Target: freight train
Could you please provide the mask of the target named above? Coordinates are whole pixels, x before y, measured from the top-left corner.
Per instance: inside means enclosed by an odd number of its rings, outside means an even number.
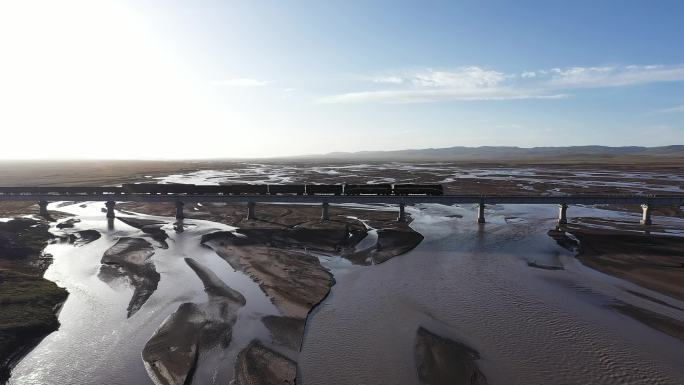
[[[438,184],[340,184],[333,185],[329,184],[238,184],[212,185],[174,184],[123,184],[122,189],[125,194],[179,194],[204,195],[327,195],[443,195],[444,191],[442,185]]]
[[[138,183],[140,184],[124,184],[120,187],[0,187],[0,195],[120,195],[124,194],[145,195],[338,195],[347,195],[351,196],[364,195],[387,196],[429,195],[433,196],[445,194],[442,185],[438,184],[300,184],[235,184],[215,185]]]

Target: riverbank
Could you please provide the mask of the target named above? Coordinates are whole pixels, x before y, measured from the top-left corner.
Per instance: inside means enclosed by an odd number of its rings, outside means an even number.
[[[11,368],[46,336],[60,327],[57,318],[58,308],[66,299],[68,293],[54,283],[41,277],[51,262],[50,257],[42,254],[44,248],[53,237],[49,230],[49,224],[44,221],[25,218],[19,218],[0,223],[0,309],[0,380],[2,384],[9,378]]]
[[[676,236],[652,234],[633,231],[603,229],[576,224],[571,224],[565,228],[565,232],[553,231],[549,233],[561,246],[572,249],[576,249],[578,259],[587,266],[610,275],[621,278],[647,288],[670,296],[680,300],[684,300],[684,237]],[[570,233],[574,239],[567,237]]]
[[[679,300],[684,300],[684,237],[646,233],[625,229],[603,229],[574,223],[561,230],[553,230],[548,233],[561,246],[576,252],[577,259],[587,266],[601,272],[633,283],[640,286]],[[646,309],[619,301],[613,300],[605,306],[673,337],[684,340],[684,322]],[[675,306],[651,296],[628,290],[632,294],[650,302],[675,309],[680,309]]]

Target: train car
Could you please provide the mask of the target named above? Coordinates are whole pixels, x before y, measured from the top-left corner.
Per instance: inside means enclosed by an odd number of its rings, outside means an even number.
[[[88,186],[84,187],[42,187],[40,188],[48,194],[73,195],[114,195],[122,193],[122,189],[118,187],[91,187]]]
[[[195,185],[192,189],[192,194],[207,195],[220,195],[221,193],[221,186],[217,185]]]
[[[230,184],[226,185],[220,185],[220,192],[224,195],[239,195],[243,194],[258,195],[264,195],[268,194],[268,185],[262,184],[255,185],[249,184]]]
[[[193,194],[196,187],[196,185],[192,184],[186,184],[171,183],[167,184],[158,184],[156,188],[159,194]]]
[[[66,189],[58,187],[46,187],[42,186],[40,187],[25,187],[19,188],[20,192],[24,194],[31,195],[61,195],[66,194]]]
[[[305,192],[305,185],[297,184],[268,184],[268,190],[269,194],[273,195],[286,194],[290,194],[303,195]]]
[[[167,184],[145,183],[141,183],[137,184],[122,184],[122,191],[127,194],[147,194],[151,195],[166,194],[185,194],[190,193],[192,189],[195,185],[189,184]]]
[[[0,194],[5,195],[16,195],[20,194],[24,192],[25,187],[0,187]]]
[[[443,195],[444,191],[443,186],[439,184],[395,184],[393,190],[394,195],[399,195],[403,196],[412,195],[428,195],[432,196]]]
[[[47,187],[18,187],[16,188],[6,188],[7,195],[8,194],[31,195],[42,195],[55,194],[60,193],[55,191],[55,189]]]
[[[122,191],[126,194],[156,194],[156,188],[157,184],[151,183],[141,183],[139,184],[127,183],[122,185]]]
[[[80,187],[76,188],[72,188],[73,193],[84,195],[116,195],[122,193],[122,189],[119,187]]]
[[[346,184],[344,187],[344,191],[345,195],[392,195],[392,184]]]
[[[306,193],[309,195],[343,195],[343,185],[337,185],[315,184],[306,184]]]

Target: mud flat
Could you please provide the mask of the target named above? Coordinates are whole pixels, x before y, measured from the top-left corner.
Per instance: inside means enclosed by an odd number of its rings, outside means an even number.
[[[142,353],[142,357],[146,368],[150,376],[157,385],[180,385],[187,384],[193,373],[202,350],[208,349],[219,346],[225,349],[231,343],[232,327],[236,320],[238,309],[246,304],[246,300],[242,295],[225,284],[209,269],[191,258],[185,258],[186,262],[202,281],[209,298],[207,303],[200,304],[187,302],[180,305],[178,309],[166,319],[145,346]]]
[[[157,288],[160,276],[150,258],[154,254],[154,250],[151,244],[142,238],[123,237],[114,245],[105,252],[101,260],[102,265],[98,275],[100,279],[106,282],[110,282],[118,278],[126,277],[134,288],[134,292],[127,310],[127,317],[134,315],[144,304],[154,292]]]
[[[241,217],[231,225],[244,226],[233,232],[218,232],[205,235],[201,243],[210,247],[234,268],[246,273],[255,280],[285,316],[304,320],[312,308],[325,298],[334,282],[332,275],[322,266],[316,254],[338,254],[358,264],[380,263],[414,248],[423,238],[406,225],[380,220],[387,217],[388,212],[341,209],[330,221],[311,220],[311,215],[318,211],[309,207],[284,207],[276,205],[262,205],[259,220],[246,221]],[[362,252],[355,252],[356,245],[368,235],[368,228],[358,218],[373,217],[372,223],[378,225],[382,224],[388,227],[378,230],[378,242]],[[231,207],[227,210],[232,213],[235,209]],[[367,259],[370,254],[374,260]]]
[[[169,238],[166,232],[161,228],[167,223],[165,222],[153,220],[130,217],[118,217],[117,219],[126,224],[132,227],[138,228],[150,236],[159,243],[160,247],[165,249],[168,248],[168,245],[165,240]]]
[[[424,238],[405,223],[396,222],[396,212],[383,210],[365,210],[336,207],[330,209],[331,221],[320,221],[320,206],[257,205],[257,220],[246,220],[244,205],[205,204],[194,206],[186,205],[186,217],[216,221],[237,227],[235,231],[218,231],[202,235],[201,243],[212,249],[233,268],[245,273],[254,280],[277,308],[281,314],[265,316],[261,319],[273,337],[275,344],[293,352],[300,350],[307,318],[312,309],[325,299],[335,281],[332,275],[320,262],[319,255],[338,255],[358,265],[382,263],[415,247]],[[297,363],[256,339],[239,353],[235,366],[236,384],[281,384],[294,383]],[[175,205],[127,203],[120,206],[127,211],[166,216],[175,215]],[[374,232],[377,239],[358,249],[359,245]]]
[[[60,306],[69,294],[54,283],[42,278],[42,274],[52,260],[42,254],[42,250],[53,237],[48,231],[49,226],[44,222],[26,218],[19,218],[0,223],[0,384],[9,378],[11,368],[46,336],[60,327],[56,314]]]
[[[29,215],[38,218],[40,213],[39,207],[37,202],[27,201],[0,201],[0,217],[8,218],[9,217],[21,217]],[[48,210],[48,217],[43,219],[51,221],[69,217],[72,215],[54,210]]]
[[[620,302],[608,305],[608,307],[621,313],[637,320],[653,328],[678,339],[684,341],[684,322],[626,303]]]
[[[566,231],[553,230],[548,233],[562,246],[576,251],[576,256],[583,264],[607,274],[624,279],[644,287],[678,299],[684,299],[684,238],[675,236],[647,234],[630,231],[599,229],[573,224]],[[679,320],[636,306],[618,300],[605,306],[671,336],[684,340],[684,323]],[[652,302],[675,309],[679,308],[659,299],[638,292],[627,290],[631,294]]]
[[[397,212],[380,207],[376,209],[360,209],[337,206],[329,207],[331,221],[320,221],[321,210],[320,206],[258,204],[256,210],[256,220],[246,220],[246,205],[232,204],[208,203],[200,205],[186,205],[185,214],[188,219],[199,219],[217,222],[239,227],[241,233],[254,240],[249,243],[257,243],[283,249],[310,249],[318,252],[339,254],[356,264],[364,265],[384,262],[395,256],[408,252],[421,242],[424,237],[409,227],[408,223],[396,222]],[[122,210],[161,216],[175,216],[175,205],[168,203],[127,202],[119,205]],[[355,250],[356,245],[367,236],[370,229],[377,230],[378,241],[365,250]]]
[[[416,333],[415,353],[418,377],[422,385],[487,385],[487,380],[476,364],[476,360],[480,359],[479,353],[473,349],[461,343],[436,335],[421,326]]]
[[[578,259],[585,265],[608,274],[625,279],[641,286],[654,290],[681,300],[684,298],[684,238],[675,236],[648,234],[630,231],[598,229],[580,225],[572,225],[567,227],[566,232],[572,235],[575,239],[570,238],[563,232],[553,231],[549,233],[563,247],[576,249]]]
[[[154,382],[159,385],[180,385],[185,384],[197,362],[200,336],[203,321],[202,313],[198,305],[191,303],[183,303],[173,314],[166,319],[145,346],[142,355],[147,370]]]
[[[296,371],[296,363],[288,358],[266,347],[258,341],[253,341],[238,356],[235,366],[235,385],[292,385],[295,383]]]
[[[255,280],[283,314],[291,317],[306,318],[310,309],[321,301],[327,294],[334,281],[332,276],[320,263],[316,257],[300,252],[265,246],[256,242],[251,244],[251,238],[241,238],[227,232],[211,233],[203,238],[202,243],[210,247],[235,269],[243,271]]]
[[[297,352],[300,349],[306,323],[304,319],[272,315],[263,317],[262,321],[272,334],[278,344],[286,347]]]

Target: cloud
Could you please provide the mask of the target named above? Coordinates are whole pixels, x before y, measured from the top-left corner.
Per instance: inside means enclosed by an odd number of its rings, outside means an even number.
[[[658,113],[677,113],[684,112],[684,104],[683,104],[681,105],[680,105],[668,108],[661,109],[656,111]]]
[[[506,84],[511,75],[497,71],[474,66],[467,66],[448,71],[444,70],[424,69],[387,74],[369,79],[374,83],[388,85],[389,89],[359,91],[327,96],[318,100],[322,103],[349,103],[372,102],[403,103],[422,102],[431,102],[447,100],[507,100],[561,98],[563,94],[532,88],[514,86]]]
[[[528,91],[522,90],[497,88],[483,89],[476,89],[462,90],[446,88],[442,89],[389,90],[379,91],[355,92],[327,96],[319,99],[319,102],[327,104],[340,103],[377,102],[400,103],[432,102],[448,100],[474,101],[475,100],[508,100],[531,99],[555,99],[565,97],[565,94],[542,94],[532,90]]]
[[[471,89],[476,89],[494,87],[501,83],[506,78],[503,73],[471,66],[472,67],[463,67],[453,71],[441,71],[428,69],[424,71],[414,73],[405,77],[406,81],[418,87],[430,88]]]
[[[569,90],[580,88],[596,88],[626,86],[659,82],[684,81],[684,65],[667,66],[663,65],[651,65],[643,66],[631,65],[629,66],[609,66],[556,68],[522,72],[518,75],[475,66],[461,67],[451,70],[424,69],[386,73],[380,76],[364,78],[377,86],[385,86],[381,89],[369,89],[326,96],[318,100],[323,103],[348,103],[371,102],[406,103],[417,102],[429,102],[449,100],[509,100],[532,99],[555,99],[565,97]]]
[[[234,79],[219,80],[211,82],[211,86],[222,87],[260,87],[268,85],[272,83],[271,81],[265,81],[256,79],[248,78],[232,78]]]
[[[671,66],[657,65],[640,66],[632,65],[631,66],[619,67],[608,66],[600,67],[573,67],[565,69],[556,68],[549,71],[551,79],[547,83],[552,86],[571,88],[588,87],[593,88],[626,86],[650,83],[680,81],[684,80],[684,65]]]
[[[372,81],[376,83],[400,84],[404,82],[404,79],[398,76],[387,76],[385,77],[379,77],[371,78]]]

